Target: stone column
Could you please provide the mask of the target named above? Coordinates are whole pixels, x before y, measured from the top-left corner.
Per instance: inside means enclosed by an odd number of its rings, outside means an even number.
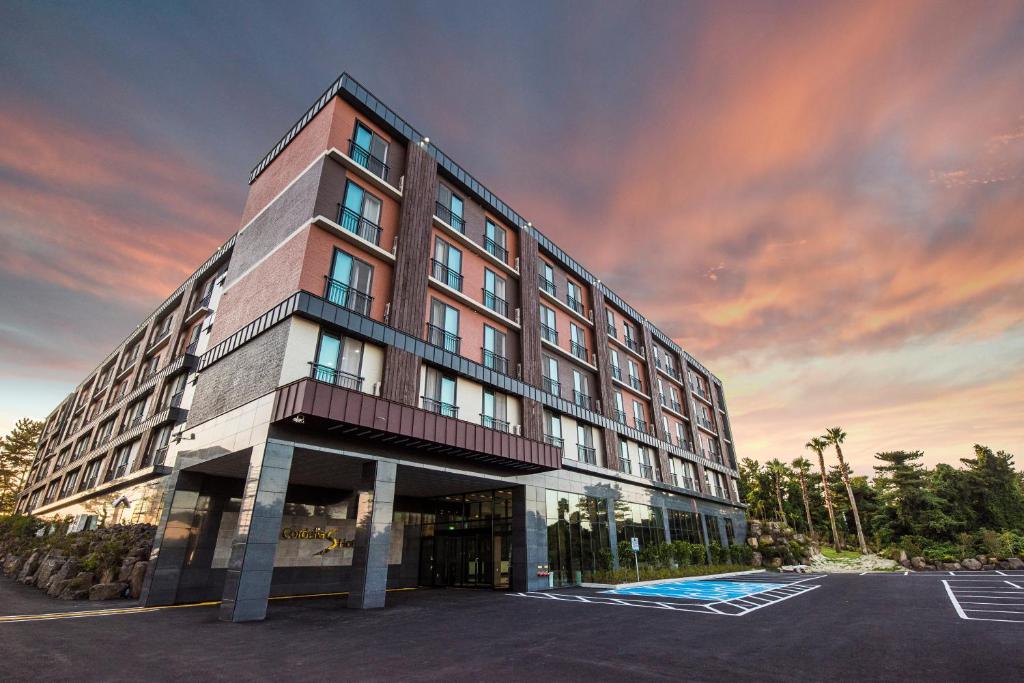
[[[518,591],[529,591],[547,588],[549,583],[548,577],[537,577],[538,569],[550,570],[548,554],[545,489],[534,486],[526,485],[513,488],[512,514],[512,589]]]
[[[394,501],[397,467],[395,462],[378,461],[364,463],[360,487],[357,493],[357,512],[352,571],[352,582],[347,601],[347,607],[357,609],[383,608],[385,604],[392,527],[394,512]]]
[[[203,479],[202,475],[181,470],[179,465],[168,475],[163,496],[163,507],[140,597],[140,604],[144,606],[154,606],[171,605],[175,603],[199,497],[199,493]]]
[[[288,445],[274,441],[267,442],[253,447],[239,514],[238,528],[232,544],[219,618],[223,621],[241,622],[265,619],[272,578],[274,563],[294,448]]]

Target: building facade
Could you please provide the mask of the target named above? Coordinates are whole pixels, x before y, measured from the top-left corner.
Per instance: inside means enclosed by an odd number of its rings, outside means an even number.
[[[677,540],[723,545],[743,541],[746,529],[737,491],[736,459],[721,380],[351,77],[342,74],[253,170],[240,228],[47,417],[19,510],[47,517],[76,516],[80,522],[147,521],[159,525],[143,601],[155,605],[223,597],[222,618],[238,621],[263,618],[268,596],[344,590],[352,607],[382,607],[386,588],[429,585],[532,589],[585,582],[594,571],[618,566],[621,545],[637,537],[642,545]]]

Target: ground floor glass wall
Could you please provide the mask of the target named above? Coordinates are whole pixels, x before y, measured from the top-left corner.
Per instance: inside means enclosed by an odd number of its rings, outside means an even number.
[[[548,555],[553,586],[571,585],[592,580],[594,572],[611,569],[611,550],[606,500],[598,497],[548,490],[546,501],[548,537]]]
[[[438,586],[483,587],[507,588],[510,582],[512,494],[510,490],[497,490],[447,496],[431,500],[421,518],[420,535],[420,584]]]
[[[704,544],[704,537],[701,527],[699,514],[691,511],[668,509],[668,523],[671,541],[681,541],[698,544]]]

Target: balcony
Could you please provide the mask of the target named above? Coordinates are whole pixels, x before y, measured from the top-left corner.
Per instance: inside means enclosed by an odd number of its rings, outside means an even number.
[[[580,443],[577,447],[578,453],[578,460],[581,462],[593,465],[597,465],[596,458],[596,448],[585,446]]]
[[[627,417],[625,412],[621,410],[614,410],[613,413],[616,420],[620,423],[624,425],[628,425]]]
[[[671,365],[666,364],[663,370],[666,374],[678,381],[682,381],[681,375],[678,370]]]
[[[354,211],[339,204],[339,209],[337,222],[343,228],[376,246],[380,246],[380,242],[382,231],[380,226]]]
[[[581,316],[585,316],[585,310],[582,302],[571,296],[567,294],[566,300],[567,306]]]
[[[539,275],[539,283],[540,289],[546,292],[552,296],[556,296],[556,290],[554,282],[546,278],[542,275]]]
[[[543,377],[543,387],[546,392],[560,397],[560,383],[558,380],[547,377]]]
[[[159,466],[164,464],[168,451],[168,446],[164,444],[164,446],[152,449],[148,452],[142,464],[144,466]]]
[[[355,141],[350,139],[349,142],[349,155],[355,162],[386,182],[389,182],[390,168],[384,161],[371,154],[370,151],[358,145]]]
[[[457,215],[448,207],[444,206],[441,202],[437,201],[435,208],[435,214],[438,218],[452,227],[460,233],[465,234],[465,223],[463,218]]]
[[[432,267],[432,277],[451,288],[461,292],[463,285],[463,276],[459,273],[436,259],[431,259]]]
[[[641,380],[637,377],[633,375],[629,375],[629,383],[632,388],[638,391],[643,392],[643,386]]]
[[[682,414],[682,407],[678,400],[671,400],[669,406],[670,408],[677,413]]]
[[[482,426],[504,432],[510,432],[510,426],[509,422],[481,413],[480,416]]]
[[[637,430],[647,433],[649,430],[649,424],[643,419],[635,417],[634,420],[634,425]]]
[[[560,437],[552,435],[546,434],[544,436],[544,442],[550,445],[554,446],[559,449],[564,449],[564,440]]]
[[[188,317],[201,310],[209,308],[212,296],[212,292],[205,294],[205,296],[195,299],[187,312]]]
[[[508,304],[506,300],[500,297],[485,288],[482,289],[483,295],[483,302],[486,307],[506,318],[508,317]]]
[[[541,337],[550,342],[557,345],[558,341],[558,333],[556,329],[545,324],[541,323],[540,325]]]
[[[631,460],[620,455],[619,464],[619,468],[621,472],[632,475],[632,465]]]
[[[356,375],[335,369],[328,366],[310,362],[310,377],[317,381],[326,383],[361,392],[364,379]]]
[[[591,411],[593,408],[593,402],[591,397],[587,394],[578,391],[574,391],[574,403],[578,406]]]
[[[698,415],[696,418],[696,420],[699,425],[712,432],[716,432],[716,428],[714,422],[702,416]]]
[[[642,356],[642,348],[638,342],[634,339],[630,337],[626,337],[624,340],[624,345],[630,350],[637,354]]]
[[[368,317],[372,308],[373,297],[344,283],[325,276],[325,283],[324,298],[330,302],[349,310]]]
[[[484,247],[487,252],[502,262],[507,264],[508,260],[508,250],[490,238],[486,237],[484,239]]]
[[[481,348],[483,364],[485,368],[504,374],[508,375],[508,359],[505,357],[485,348]]]
[[[648,479],[653,479],[653,468],[651,465],[642,463],[639,467],[639,472],[641,477]]]
[[[455,334],[447,331],[442,328],[427,322],[426,328],[427,332],[426,342],[455,354],[460,354],[461,338]]]
[[[454,418],[458,418],[458,407],[454,405],[432,398],[422,395],[421,399],[424,410],[446,417]]]
[[[622,381],[622,374],[620,366],[611,365],[611,372],[612,376],[615,380]]]
[[[691,382],[691,388],[694,394],[698,396],[710,404],[711,398],[710,393],[705,390],[701,385],[695,382]]]
[[[121,425],[120,433],[123,433],[139,425],[146,419],[146,414],[143,412],[126,418],[125,422]]]
[[[697,489],[695,480],[689,477],[676,474],[673,474],[673,485],[677,487],[696,491]]]
[[[587,347],[574,341],[570,341],[570,352],[576,357],[588,363],[588,352]]]
[[[613,339],[617,339],[617,329],[615,325],[609,323],[607,331],[608,336]]]

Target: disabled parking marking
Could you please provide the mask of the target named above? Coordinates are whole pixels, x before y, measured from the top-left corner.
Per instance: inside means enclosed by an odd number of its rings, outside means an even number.
[[[779,584],[758,582],[695,581],[666,583],[644,586],[639,586],[603,591],[605,594],[654,597],[689,598],[712,601],[720,601],[744,597],[777,589]]]
[[[958,616],[963,620],[994,621],[1008,623],[1024,623],[1024,588],[1017,582],[1007,580],[973,581],[952,579],[942,581],[948,596]]]

